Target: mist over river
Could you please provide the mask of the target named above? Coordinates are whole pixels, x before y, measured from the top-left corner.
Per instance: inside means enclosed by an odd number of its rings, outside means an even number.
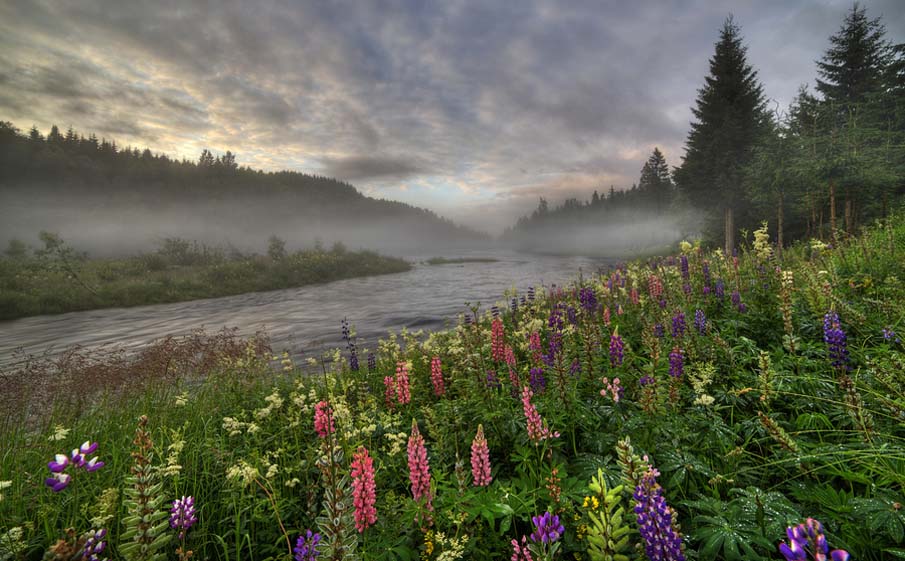
[[[412,329],[437,329],[456,322],[457,315],[467,310],[465,302],[481,303],[481,310],[488,310],[495,302],[502,302],[504,290],[514,287],[522,294],[530,286],[562,285],[576,278],[580,270],[587,276],[615,263],[617,259],[548,256],[502,251],[460,252],[447,257],[494,258],[497,262],[472,262],[431,266],[423,263],[430,255],[406,256],[414,265],[411,271],[395,274],[356,278],[290,289],[176,303],[78,312],[0,322],[0,367],[9,366],[21,356],[17,351],[35,355],[58,352],[74,345],[90,348],[105,345],[139,346],[168,335],[180,335],[202,327],[209,332],[236,327],[241,335],[250,335],[262,330],[268,334],[275,351],[289,350],[294,356],[309,356],[328,348],[342,346],[340,321],[346,316],[357,332],[359,348],[374,348],[377,339],[405,327]]]

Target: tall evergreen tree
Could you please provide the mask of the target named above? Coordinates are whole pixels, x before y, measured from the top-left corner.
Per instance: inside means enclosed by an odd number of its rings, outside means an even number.
[[[644,197],[654,208],[659,215],[668,208],[672,197],[673,185],[668,166],[662,153],[656,146],[653,152],[642,168],[638,187]]]
[[[674,176],[678,186],[694,206],[712,213],[722,212],[725,248],[729,252],[734,246],[736,214],[745,206],[747,199],[741,180],[742,170],[751,157],[752,148],[764,126],[765,104],[764,94],[756,73],[746,60],[746,48],[742,43],[739,28],[730,16],[725,22],[715,47],[715,54],[710,60],[710,75],[705,78],[705,85],[699,90],[696,105],[692,110],[696,121],[692,123],[682,164]]]

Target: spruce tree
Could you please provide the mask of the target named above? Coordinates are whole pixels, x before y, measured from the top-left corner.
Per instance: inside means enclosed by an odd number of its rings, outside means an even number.
[[[656,147],[642,168],[638,188],[642,193],[642,197],[660,214],[668,207],[672,197],[673,186],[668,166],[662,152]]]
[[[710,62],[710,75],[706,77],[704,86],[699,90],[696,105],[692,110],[695,118],[686,142],[686,150],[681,167],[675,172],[676,183],[688,200],[699,209],[722,216],[726,251],[731,251],[734,244],[736,214],[746,206],[747,198],[741,182],[742,170],[751,157],[752,148],[763,129],[765,110],[764,94],[756,73],[746,60],[746,48],[742,43],[739,28],[730,16],[724,24]],[[715,234],[712,227],[708,233]]]

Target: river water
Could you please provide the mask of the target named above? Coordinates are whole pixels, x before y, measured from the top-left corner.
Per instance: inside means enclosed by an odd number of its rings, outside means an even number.
[[[591,275],[616,261],[578,257],[546,256],[503,251],[461,253],[456,257],[493,257],[497,262],[473,262],[430,266],[421,262],[429,256],[406,256],[415,264],[412,270],[403,273],[351,279],[290,289],[176,303],[78,312],[0,322],[0,367],[11,365],[21,353],[37,355],[58,352],[76,344],[88,348],[112,344],[137,347],[167,335],[185,334],[200,327],[212,333],[224,327],[238,329],[239,334],[250,335],[260,330],[266,331],[275,350],[289,350],[295,357],[341,345],[341,319],[347,318],[358,333],[359,348],[371,346],[390,330],[441,328],[455,322],[458,314],[467,311],[466,302],[481,303],[482,311],[503,300],[504,290],[515,287],[521,294],[530,286],[562,285],[576,278],[579,273]]]

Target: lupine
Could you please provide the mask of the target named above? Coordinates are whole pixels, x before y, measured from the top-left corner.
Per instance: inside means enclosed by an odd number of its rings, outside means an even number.
[[[884,327],[881,332],[884,340],[899,343],[901,342],[901,340],[892,329],[888,327]]]
[[[191,496],[182,496],[181,498],[174,501],[171,507],[170,512],[169,524],[171,528],[178,531],[178,539],[182,540],[185,539],[186,532],[197,522],[194,498]]]
[[[702,269],[703,281],[705,287],[709,287],[711,283],[711,277],[710,273],[709,262],[705,260],[702,265]]]
[[[494,319],[499,318],[500,312],[500,310],[498,306],[494,305],[491,308],[491,312],[492,316]]]
[[[742,302],[740,294],[738,290],[734,290],[731,294],[730,298],[732,302],[737,308],[740,313],[745,313],[746,309],[746,305]]]
[[[314,428],[320,438],[325,438],[330,434],[335,433],[335,427],[331,408],[328,402],[324,400],[322,400],[315,405],[314,416]]]
[[[604,306],[603,316],[603,320],[605,325],[608,326],[611,324],[611,314],[610,309],[607,305],[605,308]]]
[[[656,275],[650,275],[648,281],[648,286],[649,294],[652,300],[657,301],[659,300],[663,292],[663,287],[661,279]]]
[[[103,561],[100,556],[106,548],[106,542],[105,538],[107,533],[106,529],[103,528],[96,531],[89,532],[86,538],[79,557],[78,558],[84,561]]]
[[[376,368],[376,357],[374,353],[369,351],[367,359],[367,362],[369,373],[374,371]]]
[[[350,353],[350,370],[358,372],[359,368],[359,363],[356,345],[353,339],[348,320],[345,317],[342,321],[342,337],[344,341],[346,341],[348,349]]]
[[[488,370],[486,373],[485,381],[486,387],[494,389],[499,389],[501,386],[495,370]]]
[[[679,311],[672,319],[672,328],[671,333],[674,338],[681,338],[684,334],[686,330],[687,326],[684,312]]]
[[[832,362],[832,366],[839,368],[843,367],[847,369],[851,367],[848,364],[849,359],[846,340],[846,334],[842,328],[838,314],[831,310],[824,317],[824,340],[828,346],[829,356]]]
[[[536,543],[549,544],[555,543],[564,534],[564,528],[558,516],[547,511],[542,515],[532,517],[532,522],[535,528],[530,537],[531,540]]]
[[[351,465],[351,472],[353,491],[353,503],[355,510],[354,514],[356,529],[362,532],[377,521],[376,502],[376,487],[373,460],[364,446],[360,446],[354,455]]]
[[[534,330],[529,336],[529,350],[531,351],[533,359],[535,363],[539,363],[541,359],[542,351],[542,346],[540,336],[538,332]]]
[[[654,335],[658,338],[663,338],[665,335],[665,329],[662,323],[658,323],[654,325]]]
[[[394,376],[384,376],[385,394],[385,403],[389,408],[393,408],[395,404],[396,398],[396,384]]]
[[[680,378],[684,371],[684,363],[682,350],[678,346],[674,347],[669,356],[669,375],[674,378]]]
[[[309,528],[305,535],[300,535],[293,550],[295,561],[316,561],[319,554],[317,546],[321,540],[321,535],[318,533],[313,533]]]
[[[541,417],[534,405],[530,402],[533,393],[529,387],[525,386],[522,390],[522,397],[523,411],[526,418],[528,437],[536,444],[543,440],[551,438],[557,438],[561,435],[557,432],[551,432]]]
[[[609,355],[611,366],[615,368],[622,365],[624,356],[624,343],[621,336],[618,333],[618,328],[611,334],[609,348]]]
[[[714,293],[716,297],[722,300],[724,297],[725,286],[724,282],[720,279],[718,279],[715,284],[714,289]]]
[[[63,454],[56,454],[54,459],[47,464],[52,476],[45,479],[45,484],[55,492],[60,492],[71,483],[72,475],[65,472],[71,465],[73,469],[83,469],[87,472],[93,472],[106,465],[96,456],[86,460],[87,456],[97,451],[98,442],[85,441],[80,447],[72,450],[70,457]]]
[[[432,499],[430,490],[431,478],[429,470],[428,458],[423,436],[419,432],[417,422],[413,419],[411,432],[407,446],[409,477],[411,484],[411,489],[414,500],[419,502],[424,499],[427,510],[432,510]]]
[[[687,256],[681,255],[679,261],[682,278],[686,280],[689,278],[689,264]]]
[[[479,423],[476,435],[471,446],[471,461],[473,481],[475,486],[488,486],[492,480],[488,444],[484,435],[483,426]]]
[[[518,308],[518,300],[516,297],[512,297],[510,303],[510,310],[513,315],[517,314]]]
[[[434,356],[431,361],[431,379],[435,395],[437,396],[441,396],[445,394],[445,386],[442,371],[441,360],[439,356]]]
[[[608,391],[610,393],[614,402],[618,403],[624,394],[624,389],[621,385],[620,377],[614,377],[611,382],[608,377],[604,377],[602,380],[604,387],[600,392],[601,395],[605,397]]]
[[[634,490],[633,498],[636,502],[634,509],[640,534],[644,542],[646,555],[650,561],[684,561],[685,557],[682,551],[681,538],[673,527],[673,520],[674,512],[667,504],[663,496],[661,486],[655,481],[660,472],[650,467]]]
[[[504,327],[502,320],[496,316],[491,323],[491,353],[494,361],[503,362],[505,359],[505,350]]]
[[[810,558],[816,561],[825,561],[829,558],[833,561],[847,561],[850,556],[847,551],[839,549],[830,551],[824,532],[822,524],[813,518],[808,518],[806,522],[794,527],[788,527],[786,532],[789,540],[788,544],[783,542],[779,546],[779,551],[787,561],[806,561]]]
[[[582,287],[579,293],[579,299],[582,308],[590,315],[596,314],[598,304],[597,297],[592,287]]]
[[[408,369],[408,364],[404,361],[399,361],[397,364],[395,380],[395,386],[398,403],[403,405],[409,403],[411,399],[409,374]]]
[[[511,544],[513,548],[513,552],[510,561],[534,561],[532,555],[528,546],[526,537],[522,535],[521,544],[515,539],[511,540]]]
[[[533,286],[528,288],[527,293],[527,298],[529,302],[534,302],[535,298],[535,289]]]
[[[640,297],[636,288],[632,287],[629,294],[631,303],[634,305],[638,305],[640,301]]]
[[[533,391],[540,392],[546,388],[546,381],[543,368],[540,367],[530,368],[529,379],[529,383]]]
[[[706,333],[707,322],[705,314],[703,310],[697,309],[695,312],[694,325],[697,330],[701,335],[705,335]]]

